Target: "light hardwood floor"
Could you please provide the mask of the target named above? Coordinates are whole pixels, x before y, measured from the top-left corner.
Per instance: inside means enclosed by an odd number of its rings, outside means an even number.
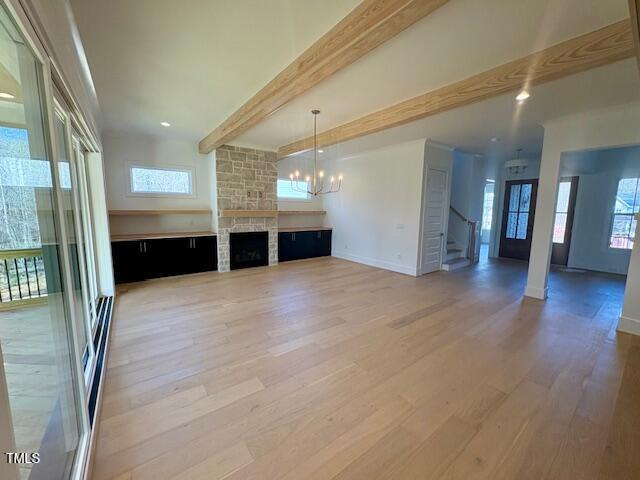
[[[580,273],[553,273],[552,298],[545,302],[522,298],[527,265],[506,261],[492,261],[454,273],[438,273],[415,278],[332,258],[328,258],[223,274],[212,273],[133,284],[120,289],[116,306],[93,479],[368,479],[535,479],[640,478],[639,449],[640,423],[640,340],[613,330],[625,283],[618,277]]]

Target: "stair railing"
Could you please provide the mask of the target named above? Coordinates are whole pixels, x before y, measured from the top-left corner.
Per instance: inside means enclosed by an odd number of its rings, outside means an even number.
[[[477,253],[476,252],[478,243],[479,223],[481,222],[470,220],[454,207],[450,205],[450,210],[461,220],[467,224],[469,234],[466,249],[466,255],[470,262],[474,263],[479,260]]]

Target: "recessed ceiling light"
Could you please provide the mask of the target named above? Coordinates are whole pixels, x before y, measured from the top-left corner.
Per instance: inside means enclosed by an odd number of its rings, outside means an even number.
[[[528,99],[530,97],[530,93],[526,90],[522,90],[516,97],[516,100],[521,103]]]
[[[491,142],[494,143],[498,142],[500,139],[497,137],[493,137],[492,139],[491,137]]]
[[[15,96],[9,93],[4,92],[0,92],[0,98],[5,99],[14,99],[15,97]]]
[[[160,123],[161,125],[161,126],[165,127],[169,127],[172,125],[168,122],[164,121]]]
[[[320,150],[319,148],[318,153],[322,153],[325,151],[321,149]]]

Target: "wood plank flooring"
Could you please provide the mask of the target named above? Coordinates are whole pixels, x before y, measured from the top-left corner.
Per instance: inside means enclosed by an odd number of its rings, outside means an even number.
[[[16,452],[39,452],[48,427],[55,413],[55,407],[59,400],[62,382],[58,365],[60,353],[55,349],[61,347],[56,344],[51,312],[47,303],[38,305],[26,305],[15,309],[0,311],[0,338],[13,424]],[[20,465],[20,478],[25,479],[31,475],[32,464]]]
[[[522,298],[527,265],[516,262],[493,260],[459,271],[415,278],[332,258],[326,258],[257,269],[154,280],[122,287],[117,298],[93,475],[93,479],[289,479],[555,479],[640,478],[637,452],[640,447],[639,339],[614,330],[624,287],[622,277],[581,273],[554,272],[551,276],[552,297],[546,302]]]

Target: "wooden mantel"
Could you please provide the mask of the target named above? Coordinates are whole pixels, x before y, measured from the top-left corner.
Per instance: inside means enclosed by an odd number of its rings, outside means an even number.
[[[250,217],[257,218],[273,218],[279,216],[310,215],[325,215],[327,211],[321,210],[280,210],[282,211],[274,210],[242,210],[220,209],[220,217],[235,217],[246,218]]]
[[[257,218],[275,218],[278,214],[278,210],[242,210],[220,209],[220,217],[231,217],[250,218],[248,217]]]

